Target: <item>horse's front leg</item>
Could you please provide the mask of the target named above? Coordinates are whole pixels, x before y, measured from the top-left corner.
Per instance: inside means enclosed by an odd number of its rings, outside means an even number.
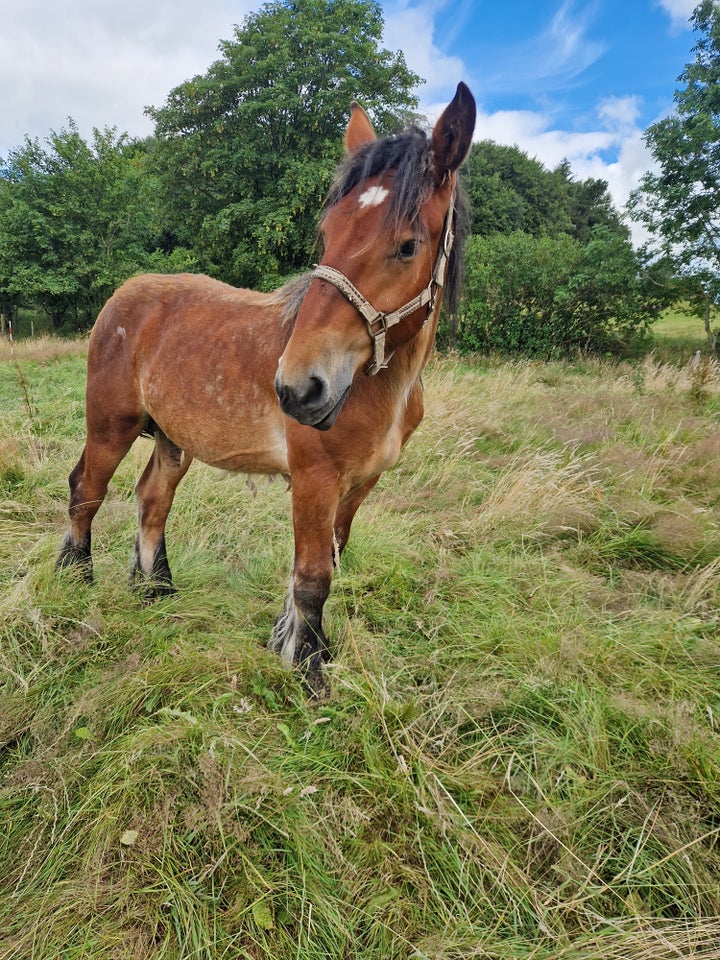
[[[310,470],[307,475],[293,475],[293,488],[292,499],[295,552],[294,566],[283,613],[277,618],[268,646],[288,664],[300,666],[312,691],[317,695],[323,691],[325,686],[322,676],[322,663],[329,658],[327,640],[322,627],[323,608],[330,590],[333,566],[333,524],[339,499],[336,480],[325,482]]]

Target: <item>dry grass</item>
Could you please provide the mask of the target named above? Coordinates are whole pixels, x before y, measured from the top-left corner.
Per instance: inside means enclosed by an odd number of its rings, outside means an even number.
[[[49,336],[16,340],[12,344],[6,338],[0,338],[0,363],[5,363],[15,358],[20,361],[32,361],[40,363],[45,363],[69,356],[84,356],[87,351],[87,338],[80,338],[76,340],[70,340]]]

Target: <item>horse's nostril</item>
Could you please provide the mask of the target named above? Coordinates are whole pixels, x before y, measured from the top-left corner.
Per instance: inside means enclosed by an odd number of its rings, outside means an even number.
[[[300,399],[301,404],[309,408],[314,408],[322,406],[325,403],[327,395],[327,383],[319,377],[311,376],[309,379],[307,389]]]
[[[275,389],[283,411],[293,416],[303,412],[311,413],[317,410],[321,410],[328,401],[329,393],[329,386],[326,380],[320,377],[312,375],[300,385],[284,383],[278,374],[275,381]]]

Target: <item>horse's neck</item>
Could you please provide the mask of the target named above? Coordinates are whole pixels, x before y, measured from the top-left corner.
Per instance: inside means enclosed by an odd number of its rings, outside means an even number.
[[[396,350],[396,355],[390,363],[389,370],[393,369],[393,363],[397,360],[396,368],[398,380],[402,380],[405,388],[418,380],[428,360],[433,347],[437,330],[440,303],[437,302],[431,315],[416,336]]]

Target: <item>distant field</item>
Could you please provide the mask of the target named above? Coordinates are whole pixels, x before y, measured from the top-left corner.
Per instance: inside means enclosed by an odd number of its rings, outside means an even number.
[[[84,344],[41,340],[0,357],[0,960],[465,960],[720,960],[720,385],[715,367],[668,366],[652,358],[636,363],[431,362],[426,378],[427,420],[360,513],[327,609],[334,655],[327,703],[308,705],[297,675],[282,668],[263,646],[281,605],[292,556],[288,494],[280,483],[256,490],[197,464],[180,487],[168,529],[168,550],[179,593],[147,607],[125,583],[136,522],[132,488],[152,448],[143,439],[120,468],[93,532],[97,582],[91,587],[52,567],[65,522],[67,477],[83,443]]]
[[[702,319],[696,316],[690,316],[686,313],[676,309],[672,309],[665,312],[663,316],[654,324],[652,329],[656,335],[667,337],[679,337],[696,338],[701,341],[705,342],[705,334]]]

